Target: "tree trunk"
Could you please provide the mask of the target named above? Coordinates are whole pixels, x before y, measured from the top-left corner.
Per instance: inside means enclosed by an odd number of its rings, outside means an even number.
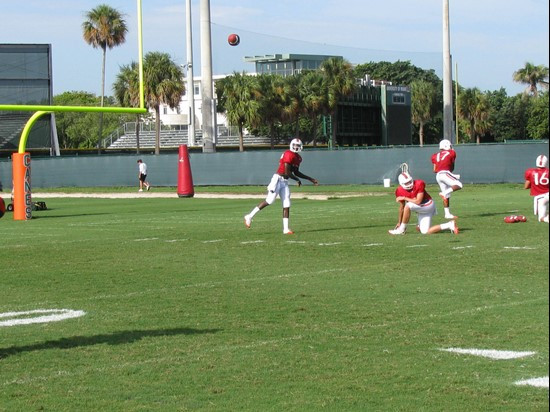
[[[424,124],[425,123],[421,122],[419,124],[419,143],[420,147],[423,147],[424,143]]]
[[[336,145],[336,113],[332,113],[331,116],[331,146],[333,150]]]
[[[317,115],[313,115],[311,120],[312,122],[312,129],[313,135],[312,133],[313,143],[313,147],[316,147],[317,145],[317,119],[318,119]]]
[[[239,151],[243,152],[244,150],[244,146],[243,129],[243,125],[241,122],[238,126],[239,134]]]
[[[159,155],[160,153],[160,130],[161,126],[160,121],[160,106],[156,104],[155,109],[155,115],[156,117],[155,122],[156,126],[155,143],[155,155]]]
[[[273,151],[274,147],[274,124],[272,123],[271,122],[269,126],[270,134],[270,147]]]

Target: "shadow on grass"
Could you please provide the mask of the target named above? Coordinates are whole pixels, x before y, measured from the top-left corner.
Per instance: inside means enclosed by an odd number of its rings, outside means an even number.
[[[18,346],[13,346],[6,348],[0,348],[0,360],[20,353],[51,349],[70,349],[101,344],[118,345],[132,343],[147,337],[155,337],[185,335],[212,334],[221,331],[221,329],[204,329],[182,328],[175,328],[171,329],[147,330],[126,331],[116,332],[108,334],[102,334],[90,336],[77,336],[28,345]]]

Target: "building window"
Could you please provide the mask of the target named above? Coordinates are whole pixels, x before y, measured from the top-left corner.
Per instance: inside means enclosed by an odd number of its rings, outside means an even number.
[[[405,104],[405,95],[403,94],[393,94],[392,98],[392,102],[395,104]]]

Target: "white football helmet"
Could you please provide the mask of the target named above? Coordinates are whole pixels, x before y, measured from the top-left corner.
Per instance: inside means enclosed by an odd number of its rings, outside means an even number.
[[[536,160],[536,166],[539,168],[546,168],[548,165],[548,160],[547,156],[543,155],[539,155]]]
[[[451,150],[452,146],[450,141],[446,139],[444,139],[440,141],[439,145],[439,149],[442,150]]]
[[[408,173],[404,172],[398,176],[398,181],[400,185],[400,186],[406,190],[410,190],[414,187],[414,183],[413,179]]]
[[[303,148],[303,145],[301,140],[297,138],[294,138],[290,143],[290,151],[294,152],[295,153],[301,152]]]

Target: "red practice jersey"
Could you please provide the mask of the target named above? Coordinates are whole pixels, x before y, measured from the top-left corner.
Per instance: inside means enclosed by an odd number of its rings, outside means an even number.
[[[286,150],[281,156],[279,162],[279,166],[276,173],[282,176],[285,175],[285,168],[284,163],[288,163],[295,168],[299,168],[302,161],[302,159],[300,155],[289,150]]]
[[[437,153],[434,153],[431,158],[432,163],[435,165],[435,173],[442,171],[448,171],[452,172],[454,169],[454,165],[456,158],[456,152],[452,149],[450,150],[442,150]]]
[[[406,190],[400,186],[398,186],[395,192],[395,197],[403,196],[409,198],[415,198],[418,193],[424,192],[424,196],[421,204],[425,203],[432,199],[428,192],[426,192],[425,187],[425,182],[422,180],[414,180],[413,184],[413,188],[409,191]]]
[[[530,196],[536,196],[550,192],[549,191],[549,168],[530,168],[525,171],[525,181],[530,181]]]

